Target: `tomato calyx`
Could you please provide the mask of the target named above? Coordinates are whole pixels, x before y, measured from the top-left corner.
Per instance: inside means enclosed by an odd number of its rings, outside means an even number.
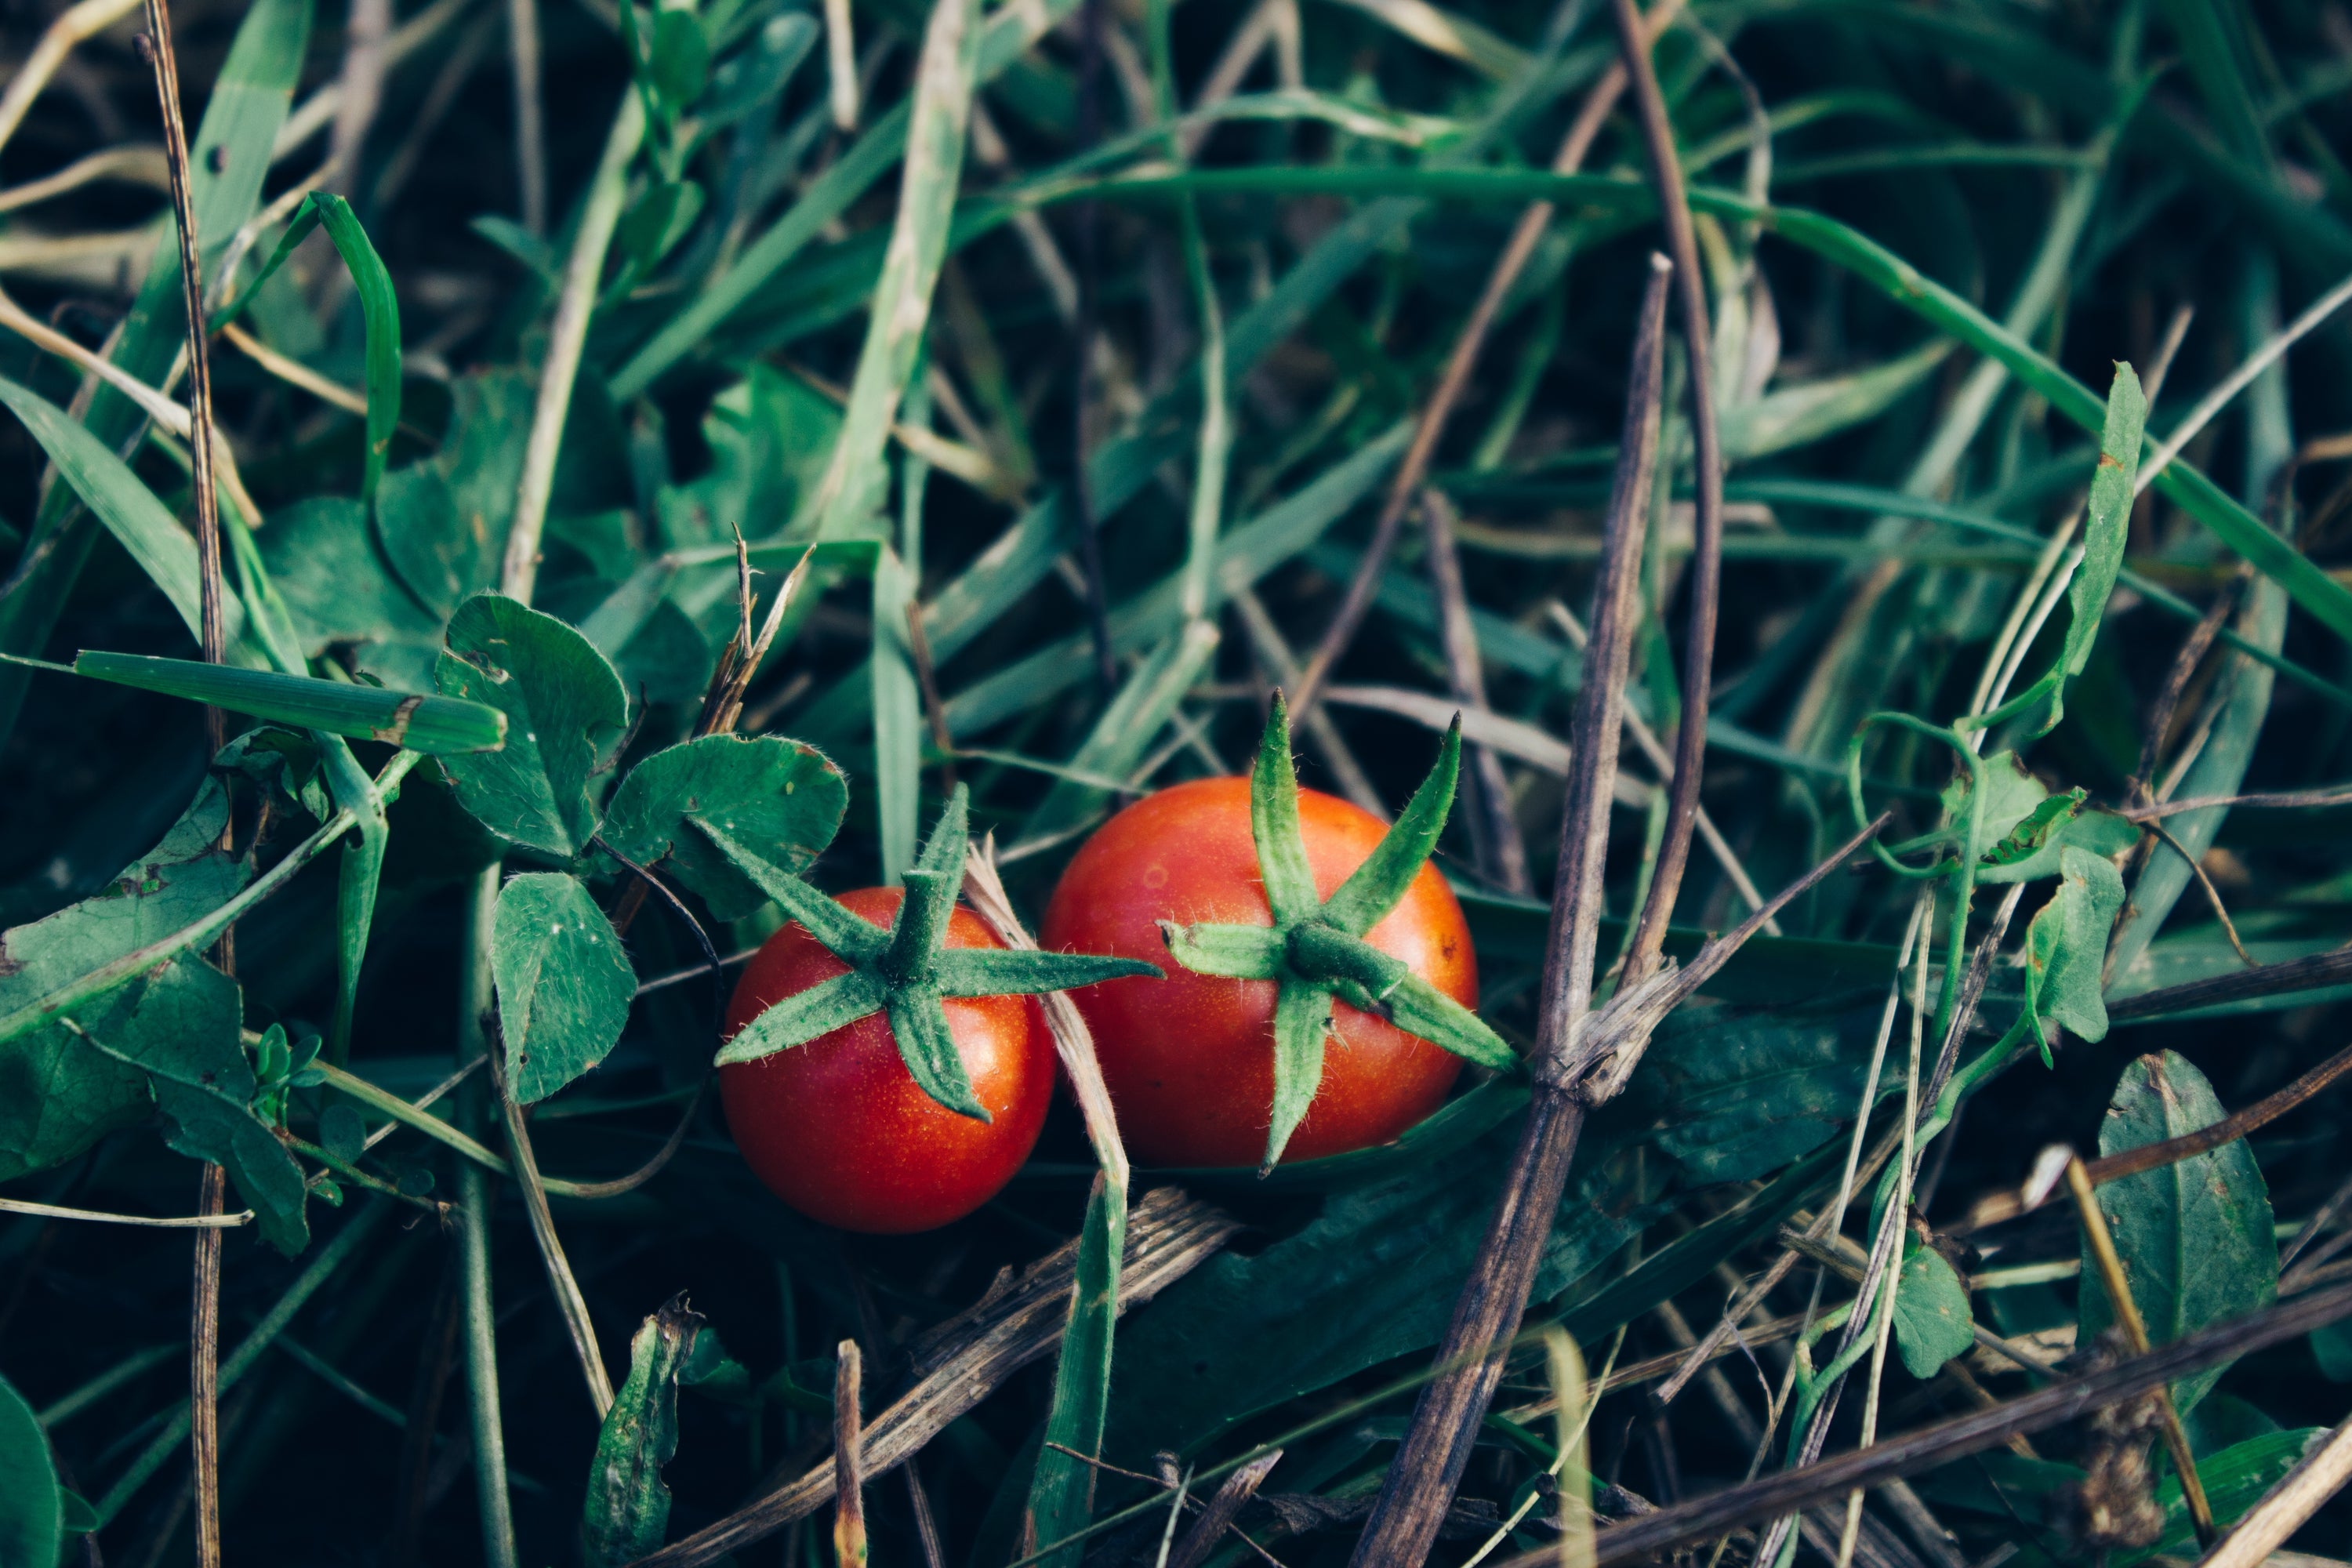
[[[943,1005],[945,998],[1042,994],[1126,976],[1162,974],[1156,966],[1139,961],[1088,954],[943,946],[961,885],[968,835],[968,791],[958,786],[905,879],[906,892],[889,930],[877,927],[795,876],[770,863],[716,825],[688,816],[728,859],[850,970],[783,999],[764,1010],[719,1051],[716,1066],[752,1061],[808,1042],[877,1012],[886,1015],[899,1055],[917,1083],[937,1104],[985,1123],[992,1120],[975,1094],[952,1037]]]
[[[1455,793],[1460,756],[1459,720],[1448,730],[1435,764],[1372,853],[1327,900],[1318,895],[1301,829],[1286,704],[1276,691],[1251,778],[1252,830],[1273,925],[1159,922],[1171,954],[1184,968],[1204,975],[1276,982],[1273,1112],[1261,1173],[1272,1170],[1320,1088],[1331,1004],[1336,998],[1481,1066],[1508,1071],[1520,1066],[1517,1053],[1473,1013],[1364,937],[1402,898],[1437,844]]]

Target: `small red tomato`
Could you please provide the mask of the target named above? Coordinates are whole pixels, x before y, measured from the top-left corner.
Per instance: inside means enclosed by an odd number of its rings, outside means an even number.
[[[994,1119],[983,1124],[931,1100],[904,1066],[886,1016],[877,1012],[799,1046],[720,1069],[720,1089],[729,1129],[753,1172],[786,1203],[813,1218],[847,1230],[895,1235],[932,1229],[972,1213],[1004,1186],[1033,1149],[1050,1105],[1055,1068],[1050,1037],[1033,996],[950,998],[944,1004],[950,1029],[977,1098]],[[773,934],[750,962],[732,997],[724,1028],[729,1038],[775,1003],[849,970],[795,922]],[[866,889],[839,895],[836,901],[869,922],[887,928],[904,895],[898,889]],[[949,948],[997,948],[1003,945],[974,913],[957,907],[944,943]]]
[[[1149,1164],[1255,1165],[1264,1155],[1272,1114],[1274,982],[1204,976],[1171,964],[1158,921],[1272,924],[1252,836],[1249,779],[1230,777],[1187,782],[1150,795],[1115,815],[1075,856],[1057,886],[1039,932],[1042,946],[1157,961],[1167,976],[1116,979],[1069,994],[1087,1020],[1128,1150]],[[1335,1002],[1320,1084],[1306,1117],[1286,1146],[1285,1162],[1337,1153],[1389,1142],[1442,1103],[1461,1068],[1460,1058],[1381,1019]],[[1475,1005],[1475,955],[1460,906],[1436,869],[1425,865],[1399,902],[1366,938],[1465,1006]],[[1318,893],[1327,899],[1367,858],[1386,829],[1370,815],[1334,796],[1301,788],[1297,805],[1307,855]]]

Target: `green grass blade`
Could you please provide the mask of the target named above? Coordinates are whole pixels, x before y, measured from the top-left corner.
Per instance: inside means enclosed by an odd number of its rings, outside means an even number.
[[[920,700],[909,642],[908,616],[915,605],[915,576],[897,552],[884,546],[872,576],[871,690],[875,746],[874,789],[880,830],[881,880],[885,886],[897,885],[916,857],[923,728]]]
[[[611,378],[614,399],[624,402],[645,392],[655,379],[715,338],[721,324],[882,176],[909,146],[911,115],[903,104],[879,119],[764,233],[746,246],[731,267],[644,345]],[[983,84],[996,78],[1077,7],[1077,0],[1039,0],[1038,4],[1008,7],[980,25],[973,81]]]
[[[1084,1530],[1091,1519],[1095,1489],[1095,1467],[1087,1461],[1100,1455],[1108,1408],[1118,1289],[1126,1227],[1126,1193],[1105,1173],[1097,1173],[1078,1245],[1071,1304],[1055,1372],[1052,1398],[1025,1510],[1025,1538],[1038,1542],[1065,1542]],[[1077,1568],[1087,1543],[1079,1540],[1041,1559],[1042,1568]]]
[[[390,274],[346,200],[321,191],[308,198],[317,210],[325,231],[352,279],[363,315],[366,447],[361,500],[372,502],[384,468],[401,410],[402,381],[399,310]]]
[[[1220,639],[1216,627],[1207,621],[1192,621],[1160,647],[1129,675],[1068,764],[1074,772],[1119,778],[1129,777],[1164,730],[1213,653]],[[1028,821],[1026,837],[1036,838],[1083,820],[1103,803],[1108,791],[1067,778],[1057,781]]]
[[[57,468],[71,492],[79,497],[173,605],[193,637],[201,635],[201,593],[196,548],[192,537],[120,458],[91,431],[31,389],[0,376],[0,401],[13,412]],[[222,608],[226,634],[232,647],[249,658],[253,650],[240,647],[244,636],[242,605],[225,600]]]
[[[1350,935],[1362,936],[1395,906],[1434,851],[1454,803],[1460,762],[1461,734],[1458,715],[1443,738],[1439,757],[1406,806],[1368,858],[1323,905],[1323,919]]]
[[[407,693],[300,675],[108,651],[84,650],[75,660],[75,672],[90,678],[211,704],[263,719],[341,736],[377,741],[434,754],[497,751],[504,744],[507,715],[487,705],[462,700]]]
[[[931,12],[916,68],[915,90],[895,224],[869,312],[869,324],[837,440],[815,502],[817,537],[836,538],[866,531],[889,484],[885,452],[906,386],[919,353],[956,205],[979,57],[981,25],[978,0],[940,0]]]
[[[345,843],[338,869],[336,1000],[326,1044],[327,1059],[339,1066],[348,1061],[357,991],[370,935],[389,834],[385,800],[345,743],[338,737],[320,748],[335,805],[353,816],[360,837]]]

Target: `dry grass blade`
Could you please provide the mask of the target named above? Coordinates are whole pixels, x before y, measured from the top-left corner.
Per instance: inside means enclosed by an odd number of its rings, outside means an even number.
[[[2199,1568],[2256,1568],[2280,1560],[2273,1555],[2352,1479],[2352,1419],[2340,1424],[2326,1442],[2306,1457],[2250,1510],[2201,1560]]]
[[[912,1342],[914,1384],[866,1426],[865,1473],[870,1479],[902,1463],[1021,1369],[1052,1353],[1062,1335],[1077,1255],[1074,1240],[1014,1279],[1002,1275],[977,1304]],[[1217,1252],[1239,1227],[1232,1218],[1173,1188],[1146,1193],[1130,1212],[1120,1276],[1120,1310],[1150,1299]],[[814,1513],[834,1497],[835,1476],[830,1464],[810,1471],[722,1520],[637,1561],[631,1568],[703,1568]]]
[[[1597,1567],[1646,1561],[1683,1544],[1713,1539],[1726,1531],[1892,1479],[1913,1476],[2000,1444],[2013,1435],[2039,1432],[2138,1396],[2194,1372],[2243,1357],[2352,1315],[2352,1285],[2286,1300],[2271,1309],[2187,1336],[2141,1356],[1849,1453],[1641,1516],[1600,1532]],[[1547,1551],[1514,1558],[1504,1568],[1547,1568],[1554,1555]]]
[[[550,1286],[585,1378],[590,1397],[600,1422],[612,1407],[614,1394],[584,1299],[555,1229],[523,1113],[500,1082],[499,1095],[514,1173],[522,1194],[527,1217],[548,1275]]]
[[[864,1568],[867,1561],[867,1539],[864,1510],[862,1412],[863,1384],[861,1351],[856,1340],[843,1340],[837,1347],[834,1400],[834,1467],[835,1516],[832,1533],[836,1568]]]
[[[2099,1205],[2083,1162],[2077,1156],[2067,1161],[2064,1178],[2076,1205],[2085,1237],[2116,1321],[2134,1354],[2147,1355],[2152,1347],[2145,1322],[2138,1309],[2106,1218]],[[2153,1391],[2164,1441],[2171,1458],[2200,1542],[2210,1548],[2217,1538],[2214,1519],[2189,1442],[2167,1384]]]
[[[1483,709],[1488,705],[1481,659],[1462,575],[1455,534],[1458,519],[1448,499],[1433,489],[1424,492],[1423,503],[1430,578],[1439,602],[1442,639],[1454,696],[1465,705]],[[1508,781],[1493,750],[1474,743],[1467,753],[1473,775],[1472,835],[1482,869],[1507,892],[1525,894],[1530,888],[1524,844],[1514,812]]]
[[[1181,1540],[1177,1542],[1167,1560],[1169,1568],[1200,1568],[1220,1544],[1243,1507],[1255,1494],[1284,1453],[1278,1447],[1256,1457],[1229,1475],[1212,1496]]]
[[[1604,909],[1601,882],[1626,676],[1635,620],[1632,611],[1658,435],[1667,262],[1654,257],[1635,337],[1624,426],[1591,625],[1592,634],[1571,740],[1573,754],[1540,994],[1533,1099],[1497,1208],[1436,1355],[1444,1371],[1425,1387],[1351,1560],[1357,1568],[1423,1563],[1437,1537],[1502,1369],[1500,1353],[1517,1331],[1580,1130],[1584,1102],[1559,1068],[1575,1047],[1589,1009],[1599,926]]]
[[[79,44],[105,31],[140,7],[143,0],[80,0],[51,22],[29,56],[17,67],[5,92],[0,94],[0,147],[11,139],[34,101]]]

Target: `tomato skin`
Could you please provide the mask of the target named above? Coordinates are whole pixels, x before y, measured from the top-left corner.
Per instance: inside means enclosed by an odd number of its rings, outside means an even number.
[[[843,1230],[900,1235],[936,1228],[973,1212],[1006,1184],[1034,1145],[1051,1102],[1055,1068],[1050,1036],[1034,997],[948,998],[949,1026],[978,1099],[994,1119],[983,1124],[930,1100],[907,1070],[885,1016],[878,1012],[797,1047],[720,1068],[720,1092],[730,1131],[754,1173],[790,1206]],[[771,1005],[849,970],[795,922],[775,933],[750,961],[729,1007],[724,1034],[730,1038]],[[836,901],[870,922],[887,928],[904,890],[868,888],[839,895]],[[975,913],[958,906],[945,941],[951,949],[1003,946]]]
[[[1192,781],[1153,794],[1114,816],[1073,858],[1054,895],[1039,932],[1042,947],[1132,957],[1160,964],[1166,978],[1119,978],[1070,993],[1090,1026],[1127,1148],[1144,1163],[1254,1166],[1263,1159],[1274,1098],[1272,1025],[1276,984],[1197,975],[1171,962],[1158,921],[1271,925],[1250,825],[1249,780],[1231,777]],[[1458,1058],[1381,1019],[1336,1002],[1318,1092],[1283,1154],[1286,1163],[1388,1142],[1442,1103],[1463,1065]],[[1425,865],[1399,903],[1366,937],[1466,1007],[1478,994],[1475,954],[1461,907],[1435,868]],[[1370,814],[1328,795],[1301,788],[1298,808],[1308,862],[1319,894],[1327,899],[1368,856],[1386,829]]]

